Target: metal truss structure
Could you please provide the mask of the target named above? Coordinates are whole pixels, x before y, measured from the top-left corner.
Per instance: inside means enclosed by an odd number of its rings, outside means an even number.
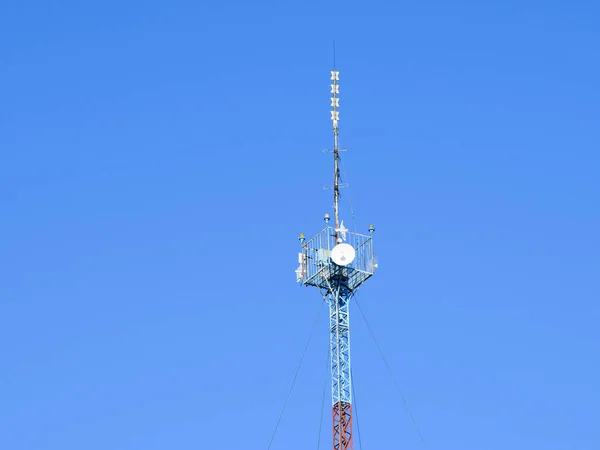
[[[301,250],[298,257],[299,266],[296,270],[296,280],[304,285],[318,288],[329,307],[330,327],[330,360],[332,395],[332,450],[349,450],[353,448],[353,438],[352,423],[353,417],[350,342],[349,304],[351,299],[361,285],[374,274],[377,267],[372,241],[374,230],[373,226],[369,226],[369,236],[347,230],[339,219],[339,190],[340,186],[338,132],[339,114],[338,110],[339,104],[339,72],[331,71],[332,108],[331,117],[334,133],[334,216],[335,226],[329,226],[330,216],[325,214],[326,227],[308,241],[300,234]],[[352,257],[345,261],[335,260],[333,253],[342,245],[352,249]]]

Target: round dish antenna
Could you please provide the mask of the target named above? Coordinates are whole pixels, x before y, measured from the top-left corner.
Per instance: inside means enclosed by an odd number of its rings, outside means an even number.
[[[350,244],[344,243],[340,243],[334,247],[331,251],[331,258],[334,263],[340,266],[346,266],[352,263],[355,258],[356,254],[355,249]]]

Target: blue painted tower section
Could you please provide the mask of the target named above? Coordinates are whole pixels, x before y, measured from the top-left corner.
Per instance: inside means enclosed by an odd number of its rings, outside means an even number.
[[[330,317],[330,336],[332,386],[332,405],[342,402],[352,405],[350,344],[349,315],[349,304],[352,293],[345,288],[341,287],[334,293],[327,295],[326,299],[329,305]]]

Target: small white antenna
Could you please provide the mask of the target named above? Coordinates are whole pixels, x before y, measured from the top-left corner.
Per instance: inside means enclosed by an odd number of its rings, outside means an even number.
[[[346,228],[344,226],[343,220],[342,220],[339,228],[336,228],[335,231],[341,235],[341,240],[346,241],[346,232],[350,231]]]

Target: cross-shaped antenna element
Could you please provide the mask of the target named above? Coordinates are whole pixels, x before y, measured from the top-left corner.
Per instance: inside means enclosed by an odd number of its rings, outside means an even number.
[[[339,228],[336,228],[335,231],[342,237],[340,238],[344,240],[342,241],[346,241],[346,233],[348,230],[348,229],[344,227],[344,225],[343,220],[342,220]]]

